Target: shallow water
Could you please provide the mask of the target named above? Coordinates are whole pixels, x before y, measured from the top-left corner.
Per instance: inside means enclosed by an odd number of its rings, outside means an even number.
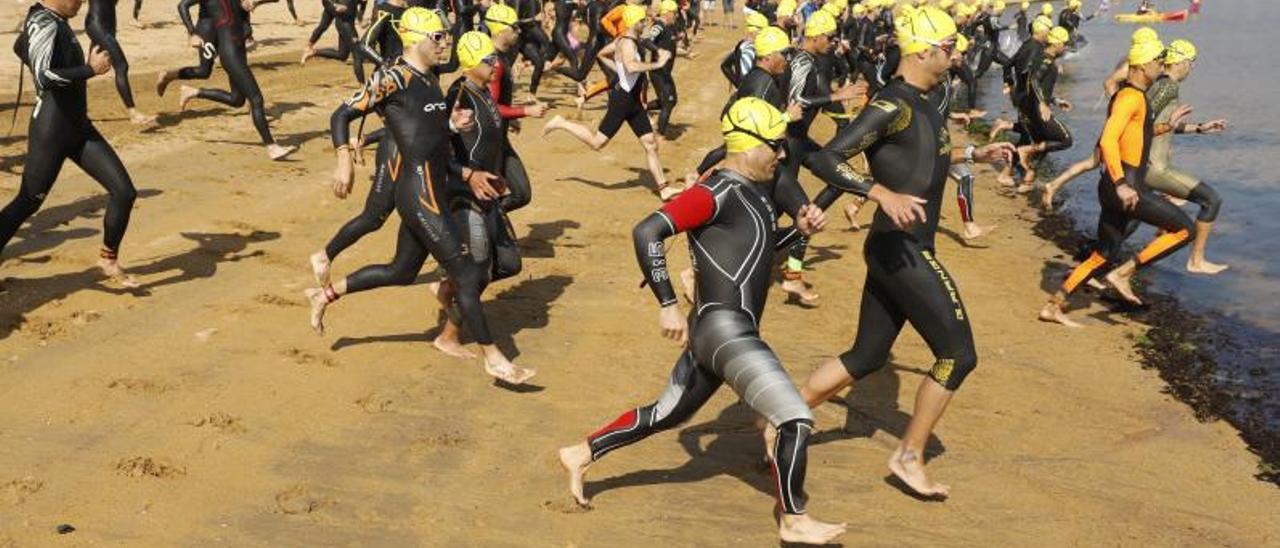
[[[1174,295],[1185,308],[1209,318],[1213,327],[1229,334],[1238,348],[1218,350],[1219,382],[1237,397],[1239,412],[1262,413],[1273,432],[1280,436],[1280,294],[1280,184],[1280,112],[1274,102],[1280,85],[1280,64],[1272,53],[1256,49],[1271,42],[1274,26],[1280,23],[1280,3],[1273,0],[1227,0],[1206,3],[1201,15],[1188,22],[1155,25],[1164,42],[1183,37],[1196,43],[1200,59],[1181,89],[1181,100],[1195,107],[1191,121],[1227,118],[1231,129],[1217,136],[1175,136],[1173,164],[1211,184],[1225,200],[1208,247],[1209,260],[1231,264],[1231,270],[1215,277],[1191,275],[1184,268],[1189,248],[1164,260],[1147,273],[1157,291]],[[1077,146],[1054,157],[1051,173],[1087,156],[1096,142],[1105,113],[1101,82],[1123,56],[1136,25],[1117,24],[1108,16],[1085,24],[1082,30],[1090,44],[1064,61],[1057,94],[1074,102],[1076,109],[1063,116],[1073,132]],[[1096,172],[1077,177],[1063,194],[1065,210],[1085,234],[1094,235],[1097,221]],[[998,76],[987,75],[981,104],[998,113],[995,103],[1007,103],[999,95]],[[1139,245],[1153,237],[1151,228],[1143,228],[1129,241]],[[1164,10],[1182,9],[1182,2],[1165,1],[1160,4]],[[1192,204],[1184,208],[1193,219],[1198,207]]]

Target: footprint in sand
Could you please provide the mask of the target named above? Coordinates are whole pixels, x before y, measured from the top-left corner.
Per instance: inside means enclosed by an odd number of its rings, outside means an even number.
[[[325,507],[337,504],[334,500],[328,497],[312,493],[309,487],[303,484],[297,484],[275,495],[275,506],[276,512],[288,515],[302,515],[314,513]]]
[[[161,479],[176,479],[186,475],[186,468],[147,457],[133,457],[118,461],[114,467],[118,475],[129,477],[151,477]]]
[[[302,307],[307,304],[298,299],[288,298],[272,294],[263,293],[254,297],[255,301],[261,304],[282,307]]]
[[[316,364],[328,367],[335,367],[338,365],[336,361],[329,357],[325,356],[319,356],[295,347],[290,347],[282,352],[283,355],[298,365],[312,365]]]
[[[409,446],[409,453],[413,456],[424,456],[436,453],[443,449],[456,447],[466,444],[468,440],[459,431],[443,433],[431,436],[420,437],[411,442]]]
[[[224,433],[235,434],[240,434],[246,432],[247,430],[240,418],[219,411],[189,423],[190,425],[198,428],[203,427],[209,427]]]
[[[0,485],[0,493],[4,493],[4,499],[13,505],[18,505],[25,501],[27,497],[40,491],[43,486],[43,482],[32,476],[29,476],[13,480]],[[1,541],[0,546],[4,546]]]
[[[541,505],[543,509],[557,513],[568,514],[579,514],[589,512],[591,509],[590,505],[585,507],[572,500],[545,500]]]
[[[120,378],[112,381],[108,384],[108,388],[122,390],[131,394],[137,394],[158,395],[172,390],[173,386],[156,381],[147,379],[131,378]]]
[[[374,391],[357,399],[354,403],[366,413],[373,414],[390,413],[394,412],[398,398],[395,394],[379,391]]]

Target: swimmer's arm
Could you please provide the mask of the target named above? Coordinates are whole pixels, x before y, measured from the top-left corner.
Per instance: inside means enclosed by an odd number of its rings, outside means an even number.
[[[873,182],[860,176],[846,163],[849,159],[863,152],[883,138],[891,134],[894,126],[905,126],[904,119],[909,121],[910,111],[902,105],[888,100],[876,100],[865,107],[853,121],[839,132],[824,148],[810,157],[814,164],[812,171],[828,185],[842,191],[867,196],[873,186]]]
[[[67,86],[76,81],[87,80],[95,75],[94,69],[86,62],[76,66],[62,67],[52,66],[54,50],[57,46],[57,26],[51,17],[35,17],[29,24],[34,28],[29,32],[27,58],[30,62],[33,74],[40,89],[45,89]]]
[[[387,29],[391,18],[390,13],[383,11],[379,15],[375,22],[366,30],[364,37],[358,42],[357,46],[365,57],[373,61],[376,65],[380,66],[384,65],[384,60],[380,54],[374,49],[373,45]]]
[[[622,40],[618,47],[622,49],[621,53],[623,66],[628,72],[635,73],[652,71],[661,68],[662,64],[656,61],[652,62],[648,62],[642,61],[636,58],[638,44],[633,40]]]
[[[367,79],[363,88],[342,104],[332,113],[330,122],[332,143],[340,154],[349,147],[350,131],[350,123],[374,110],[389,94],[399,88],[395,85],[398,81],[390,71],[379,70]]]
[[[178,11],[180,18],[187,30],[189,36],[196,34],[196,29],[191,17],[190,10],[193,5],[197,4],[199,0],[181,0],[178,5]]]
[[[1128,69],[1126,65],[1122,64],[1104,81],[1104,90],[1108,98],[1109,97],[1114,96],[1121,84],[1127,77],[1128,73]]]
[[[697,228],[714,219],[716,211],[716,203],[713,193],[703,185],[695,185],[637,224],[632,235],[637,260],[645,279],[661,306],[666,307],[677,303],[676,295],[669,277],[665,255],[664,241],[678,233]]]
[[[1105,123],[1099,143],[1103,163],[1112,181],[1118,184],[1123,182],[1124,173],[1121,160],[1120,138],[1128,124],[1139,112],[1143,99],[1140,92],[1124,94],[1116,98],[1112,110]]]
[[[813,62],[801,59],[791,63],[792,74],[789,95],[789,102],[797,102],[808,108],[819,108],[832,103],[832,96],[829,90],[819,90],[817,95],[805,96],[804,91],[809,76],[816,68]]]

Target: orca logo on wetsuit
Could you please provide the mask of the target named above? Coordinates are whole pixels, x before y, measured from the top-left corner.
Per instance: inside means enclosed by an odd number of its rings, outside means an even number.
[[[428,113],[434,112],[439,110],[443,110],[448,108],[447,102],[437,102],[435,103],[428,103],[423,106],[423,112]]]
[[[205,59],[212,59],[214,56],[216,51],[214,45],[208,42],[204,42],[201,47],[201,56]]]

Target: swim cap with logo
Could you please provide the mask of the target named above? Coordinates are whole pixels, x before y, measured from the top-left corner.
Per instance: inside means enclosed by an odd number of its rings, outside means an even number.
[[[721,121],[721,130],[725,140],[727,153],[736,153],[748,151],[769,141],[779,142],[784,138],[787,125],[786,120],[782,113],[766,101],[755,97],[744,97],[734,102]]]

